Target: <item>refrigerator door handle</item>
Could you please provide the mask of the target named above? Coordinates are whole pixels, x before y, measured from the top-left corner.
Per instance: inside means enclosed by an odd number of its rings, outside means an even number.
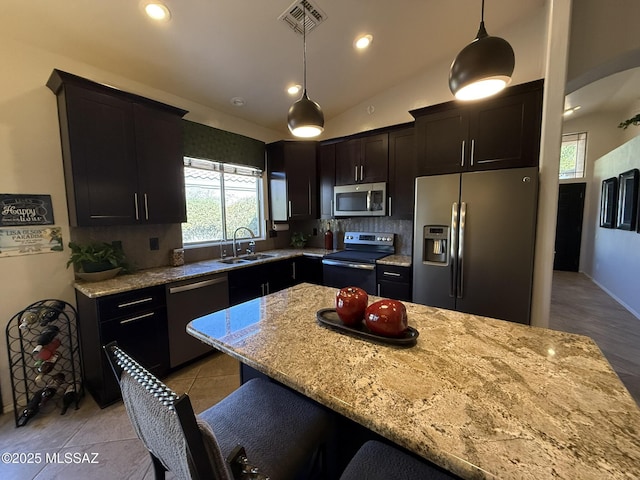
[[[457,296],[459,298],[463,298],[464,293],[463,288],[464,283],[463,279],[464,265],[464,240],[465,234],[466,212],[466,202],[461,202],[460,215],[460,234],[458,240],[458,269]]]
[[[452,203],[451,218],[451,237],[449,242],[450,246],[450,285],[449,296],[453,298],[456,294],[457,271],[456,248],[456,242],[458,227],[458,206],[457,202]]]

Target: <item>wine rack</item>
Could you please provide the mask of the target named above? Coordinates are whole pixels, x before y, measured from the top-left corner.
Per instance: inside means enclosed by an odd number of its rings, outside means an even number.
[[[82,359],[80,351],[76,309],[69,303],[54,299],[46,299],[35,302],[13,316],[6,326],[6,336],[16,427],[25,425],[32,416],[56,412],[63,414],[68,407],[74,406],[78,410],[80,401],[84,395],[84,387],[82,379]],[[38,345],[44,338],[47,344]],[[24,415],[28,409],[31,415]]]

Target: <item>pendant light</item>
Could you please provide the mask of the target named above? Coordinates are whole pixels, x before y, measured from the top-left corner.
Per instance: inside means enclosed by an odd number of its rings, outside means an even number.
[[[303,92],[302,97],[291,106],[288,112],[288,128],[294,136],[309,138],[319,135],[324,129],[324,116],[321,108],[319,104],[310,99],[307,94],[306,83],[306,9],[303,1],[302,5],[303,13]]]
[[[484,24],[484,0],[482,0],[481,22],[476,38],[459,53],[451,65],[449,77],[449,85],[453,94],[460,100],[473,100],[487,97],[496,94],[508,85],[511,81],[511,76],[514,70],[515,60],[513,49],[507,41],[501,38],[487,35]]]

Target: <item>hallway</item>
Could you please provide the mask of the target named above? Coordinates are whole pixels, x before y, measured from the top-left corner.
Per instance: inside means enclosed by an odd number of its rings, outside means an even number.
[[[554,271],[551,307],[549,327],[553,329],[589,336],[594,340],[638,404],[640,405],[640,320],[633,315],[599,287],[588,277],[582,273]]]

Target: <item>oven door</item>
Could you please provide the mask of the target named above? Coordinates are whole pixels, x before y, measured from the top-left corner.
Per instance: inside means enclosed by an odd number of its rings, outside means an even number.
[[[340,288],[349,286],[353,286],[361,288],[369,294],[376,295],[376,281],[375,264],[352,262],[344,260],[339,260],[323,259],[323,282],[325,286]]]
[[[334,216],[382,216],[386,215],[386,183],[380,183],[334,186]]]

